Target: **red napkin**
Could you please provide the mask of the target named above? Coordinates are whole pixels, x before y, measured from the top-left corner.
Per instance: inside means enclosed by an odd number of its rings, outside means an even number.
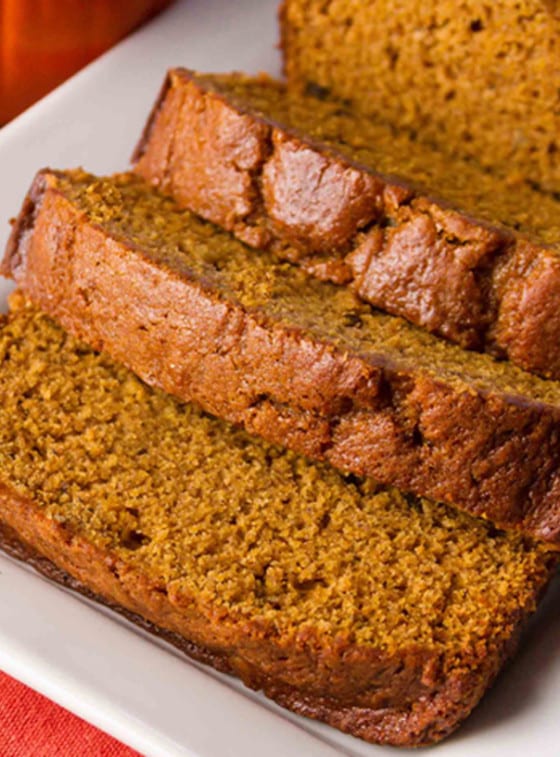
[[[79,755],[88,755],[88,757],[139,757],[138,753],[32,690],[1,672],[0,674],[0,757],[75,757]]]

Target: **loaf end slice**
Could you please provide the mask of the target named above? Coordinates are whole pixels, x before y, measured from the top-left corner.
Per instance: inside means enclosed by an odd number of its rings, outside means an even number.
[[[560,192],[560,165],[558,159],[560,123],[560,73],[557,64],[560,53],[560,16],[556,0],[527,0],[522,4],[507,1],[490,5],[480,0],[468,0],[458,8],[453,2],[419,2],[384,0],[372,3],[313,0],[284,0],[280,14],[284,68],[290,87],[339,98],[375,119],[384,119],[407,130],[418,140],[437,144],[451,156],[458,153],[480,162],[494,173],[521,176],[553,192]]]
[[[243,75],[205,75],[179,69],[170,72],[135,154],[135,171],[188,208],[230,231],[250,245],[273,250],[278,256],[298,263],[315,276],[351,287],[364,300],[465,347],[507,358],[529,371],[560,379],[560,223],[560,201],[525,184],[497,178],[465,160],[446,156],[383,124],[375,124],[349,112],[343,105],[288,92],[283,84],[266,77],[251,78]]]
[[[7,551],[33,564],[51,578],[94,597],[164,637],[194,657],[236,676],[289,708],[371,741],[402,745],[430,744],[448,734],[472,709],[516,645],[523,622],[534,609],[557,559],[554,554],[518,535],[498,531],[488,524],[442,506],[355,478],[347,480],[330,467],[319,465],[263,442],[145,385],[126,369],[74,340],[18,295],[0,330],[0,540]]]

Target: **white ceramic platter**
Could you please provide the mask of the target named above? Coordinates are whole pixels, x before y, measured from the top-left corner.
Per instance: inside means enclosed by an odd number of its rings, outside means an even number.
[[[293,716],[234,681],[192,663],[166,645],[147,636],[118,617],[51,584],[15,562],[0,556],[0,667],[147,755],[205,757],[329,757],[339,754],[367,757],[396,754],[393,749],[367,745],[319,724]],[[80,165],[99,174],[124,169],[167,68],[177,64],[205,70],[279,71],[275,0],[183,0],[0,131],[0,248],[9,232],[7,219],[15,214],[37,168],[48,165],[59,169]],[[497,755],[555,757],[560,754],[560,719],[556,706],[560,698],[560,584],[552,589],[517,660],[501,677],[496,686],[458,734],[436,749],[440,757],[489,757]],[[0,304],[4,306],[10,285],[0,282]]]

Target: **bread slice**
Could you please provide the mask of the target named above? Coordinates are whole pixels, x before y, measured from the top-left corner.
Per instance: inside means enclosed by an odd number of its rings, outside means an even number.
[[[560,67],[560,17],[557,0],[506,0],[490,3],[481,0],[412,2],[408,0],[377,0],[373,4],[356,0],[284,0],[280,15],[285,72],[291,86],[331,94],[374,116],[408,129],[417,139],[439,144],[451,154],[466,154],[501,174],[518,173],[552,191],[560,192]]]
[[[132,174],[99,179],[80,171],[60,173],[45,170],[38,175],[13,230],[2,267],[38,306],[87,343],[112,355],[150,383],[268,439],[357,475],[370,475],[381,482],[456,505],[505,527],[517,528],[551,542],[560,543],[560,383],[543,380],[482,354],[470,353],[360,303],[349,290],[310,278],[300,269],[263,252],[256,253],[220,229],[194,216]]]
[[[445,155],[411,140],[406,134],[350,114],[342,105],[288,93],[283,85],[264,76],[256,79],[238,75],[201,75],[180,69],[170,72],[135,155],[137,172],[191,210],[222,226],[253,246],[271,249],[279,256],[296,262],[317,277],[352,287],[363,300],[470,349],[488,352],[542,376],[560,379],[560,200],[521,183],[497,179],[467,161]],[[367,3],[368,14],[378,7]]]
[[[445,507],[356,479],[347,481],[334,470],[248,437],[245,433],[145,385],[127,370],[69,337],[48,318],[18,297],[0,329],[0,539],[6,548],[59,581],[92,595],[159,633],[196,658],[235,675],[287,707],[371,741],[404,745],[431,743],[445,736],[469,713],[516,644],[521,627],[547,582],[557,554]]]

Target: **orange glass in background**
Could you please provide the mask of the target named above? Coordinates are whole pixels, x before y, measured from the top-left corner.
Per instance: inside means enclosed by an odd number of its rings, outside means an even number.
[[[142,23],[170,4],[174,0],[0,0],[0,125],[8,121],[71,75],[117,42]]]

